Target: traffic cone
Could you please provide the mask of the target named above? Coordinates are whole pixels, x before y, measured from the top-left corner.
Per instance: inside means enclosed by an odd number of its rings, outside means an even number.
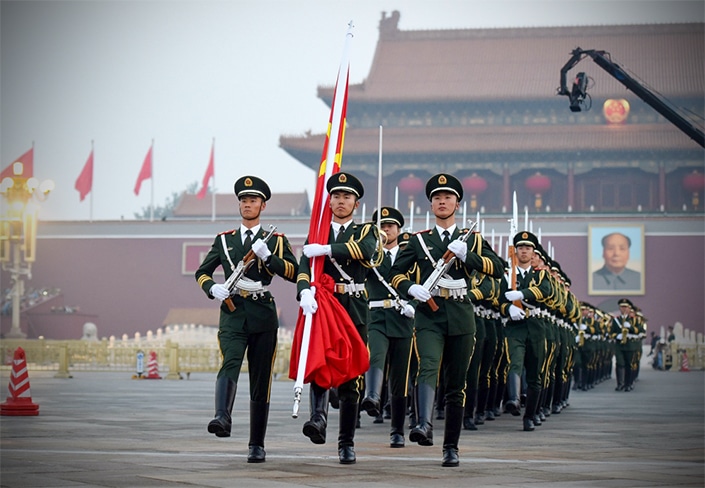
[[[39,412],[39,405],[32,402],[30,391],[30,386],[25,351],[19,346],[14,353],[12,364],[12,372],[8,388],[10,394],[4,402],[0,404],[0,415],[9,416],[36,416]]]
[[[690,372],[689,365],[687,354],[684,350],[682,354],[682,359],[680,371],[686,372]]]
[[[161,379],[161,376],[159,375],[158,368],[157,355],[155,351],[151,351],[149,356],[148,365],[148,373],[145,379]]]

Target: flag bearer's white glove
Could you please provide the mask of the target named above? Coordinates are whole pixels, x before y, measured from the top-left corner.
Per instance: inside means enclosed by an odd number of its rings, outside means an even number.
[[[309,315],[315,313],[318,307],[317,302],[315,299],[314,294],[310,289],[304,289],[300,294],[300,306],[304,314]]]
[[[506,292],[505,293],[505,297],[508,301],[512,302],[523,299],[524,298],[522,292],[518,290],[510,290]]]
[[[309,258],[326,255],[329,256],[331,255],[331,245],[313,244],[307,244],[303,246],[303,252],[305,256]]]

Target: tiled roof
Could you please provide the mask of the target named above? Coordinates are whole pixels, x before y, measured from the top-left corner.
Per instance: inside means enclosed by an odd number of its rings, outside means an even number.
[[[310,215],[310,207],[307,192],[298,193],[274,193],[267,203],[266,212],[268,216],[287,216]],[[194,194],[184,194],[174,210],[174,218],[210,217],[212,213],[212,196],[208,195],[202,199],[198,199]],[[239,217],[238,201],[234,194],[215,194],[215,208],[218,217]]]
[[[627,125],[621,126],[595,125],[551,125],[491,126],[384,128],[384,153],[418,153],[435,154],[467,152],[472,153],[496,153],[500,147],[502,152],[511,152],[550,151],[607,150],[632,151],[647,147],[652,150],[669,150],[698,147],[685,134],[669,124]],[[379,140],[378,130],[349,128],[346,132],[345,155],[356,155],[373,154],[378,150]],[[306,137],[281,137],[281,145],[291,152],[318,153],[323,145],[325,135],[310,135]]]
[[[350,86],[349,102],[403,102],[427,100],[500,100],[549,98],[554,96],[560,80],[560,70],[570,58],[572,50],[578,47],[610,52],[613,60],[651,89],[671,97],[692,96],[702,97],[705,90],[705,50],[704,23],[672,24],[449,30],[401,31],[397,29],[398,16],[393,15],[380,22],[380,37],[369,74],[363,83]],[[593,95],[607,97],[624,94],[626,88],[589,59],[585,59],[570,72],[584,71],[594,80]],[[332,87],[319,87],[319,96],[328,102],[332,96]]]

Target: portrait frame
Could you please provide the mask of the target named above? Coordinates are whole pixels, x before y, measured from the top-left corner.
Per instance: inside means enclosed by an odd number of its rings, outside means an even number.
[[[637,224],[614,224],[608,223],[602,224],[589,224],[588,231],[588,295],[617,295],[624,296],[645,294],[645,259],[644,226]],[[606,261],[603,255],[603,239],[614,234],[620,234],[627,237],[629,244],[629,255],[625,271],[616,277],[606,269]]]

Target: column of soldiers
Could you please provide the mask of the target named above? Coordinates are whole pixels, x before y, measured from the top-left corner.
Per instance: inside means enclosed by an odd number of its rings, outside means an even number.
[[[511,263],[502,259],[479,233],[456,223],[455,216],[463,196],[462,184],[452,174],[435,174],[425,186],[436,225],[414,234],[403,233],[404,219],[398,208],[382,207],[369,223],[356,224],[352,219],[365,190],[353,174],[340,172],[330,177],[327,186],[332,215],[329,244],[306,243],[298,263],[284,234],[269,235],[260,228],[259,217],[272,193],[263,179],[244,175],[234,184],[243,222],[239,228],[219,234],[195,276],[206,296],[222,301],[218,338],[223,360],[215,385],[215,416],[207,430],[219,437],[231,436],[233,402],[243,358],[248,357],[250,381],[250,433],[248,462],[265,462],[264,445],[278,326],[275,303],[267,287],[275,275],[296,283],[298,300],[304,313],[315,313],[318,307],[311,281],[310,258],[325,256],[324,272],[335,281],[335,297],[350,316],[361,339],[369,345],[370,367],[366,374],[336,387],[339,412],[338,451],[340,464],[355,464],[354,436],[361,412],[380,418],[386,391],[391,413],[390,448],[405,447],[405,419],[411,410],[409,441],[425,447],[434,445],[433,405],[443,405],[442,466],[459,466],[458,442],[462,430],[474,430],[504,414],[522,417],[522,430],[531,431],[567,406],[572,380],[576,389],[587,390],[611,376],[612,356],[617,355],[617,391],[631,391],[637,378],[641,340],[645,335],[645,319],[627,298],[619,301],[621,315],[615,318],[584,302],[580,303],[570,289],[570,280],[531,231],[519,231],[512,239],[516,260]],[[310,418],[303,424],[303,434],[317,445],[327,442],[329,389],[310,384]],[[245,264],[246,273],[233,285],[215,283],[213,272],[221,265],[227,280]]]

